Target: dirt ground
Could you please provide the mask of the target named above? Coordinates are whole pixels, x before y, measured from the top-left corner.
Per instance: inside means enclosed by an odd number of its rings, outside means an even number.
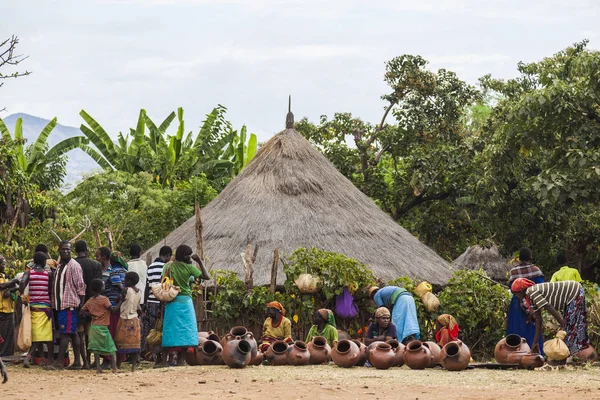
[[[449,372],[441,369],[411,370],[406,367],[383,370],[361,367],[342,369],[333,365],[297,367],[281,366],[261,366],[235,370],[222,366],[173,367],[165,369],[152,369],[150,364],[145,364],[140,371],[115,374],[108,372],[98,376],[94,371],[45,371],[38,367],[26,370],[19,366],[9,366],[9,382],[0,386],[1,399],[8,394],[15,399],[36,399],[43,393],[44,398],[52,397],[67,400],[136,398],[174,400],[193,398],[232,399],[311,399],[413,399],[418,400],[439,399],[600,399],[600,368],[581,368],[561,371],[489,370],[476,369],[459,372]]]

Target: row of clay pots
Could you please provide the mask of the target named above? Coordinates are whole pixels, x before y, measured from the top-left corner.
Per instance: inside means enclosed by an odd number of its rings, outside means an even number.
[[[311,354],[306,343],[302,341],[295,341],[292,345],[288,345],[285,341],[280,340],[273,342],[265,352],[264,357],[270,364],[275,366],[280,365],[289,365],[300,366],[309,364],[310,360]]]

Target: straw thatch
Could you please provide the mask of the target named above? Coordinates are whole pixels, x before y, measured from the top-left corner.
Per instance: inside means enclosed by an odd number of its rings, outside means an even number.
[[[444,285],[450,277],[450,267],[442,258],[395,222],[346,178],[318,151],[303,137],[293,129],[285,129],[262,146],[252,162],[224,189],[222,193],[201,211],[204,230],[204,250],[208,268],[233,270],[244,278],[244,269],[241,255],[248,244],[259,245],[259,250],[254,266],[254,283],[258,285],[268,284],[270,280],[273,250],[278,247],[280,255],[289,255],[299,247],[315,247],[344,254],[357,259],[368,266],[379,279],[388,280],[404,275],[413,278],[421,278],[437,285]],[[176,246],[184,243],[195,249],[195,219],[192,217],[149,250],[155,257],[162,245]],[[278,284],[282,284],[285,277],[280,263],[277,279]]]
[[[456,259],[453,263],[454,268],[461,269],[476,270],[482,268],[490,278],[499,282],[506,283],[508,280],[509,272],[512,267],[507,259],[503,258],[500,254],[497,246],[493,245],[489,248],[478,245],[468,247],[466,251]]]

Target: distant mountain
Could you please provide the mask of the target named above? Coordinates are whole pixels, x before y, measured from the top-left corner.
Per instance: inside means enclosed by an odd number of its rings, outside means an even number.
[[[63,183],[63,191],[67,191],[71,189],[82,179],[83,175],[92,171],[101,169],[96,162],[81,150],[75,149],[68,153],[67,174]],[[22,118],[23,122],[23,134],[26,140],[26,146],[30,145],[37,137],[50,120],[23,113],[16,113],[2,119],[11,133],[14,134],[14,129],[17,118]],[[67,138],[75,136],[83,136],[82,132],[78,128],[57,124],[47,140],[50,147]]]

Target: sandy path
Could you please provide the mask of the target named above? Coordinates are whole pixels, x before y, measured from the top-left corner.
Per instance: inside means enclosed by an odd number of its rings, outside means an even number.
[[[13,399],[38,399],[43,390],[44,398],[52,397],[67,400],[136,398],[174,400],[193,398],[234,399],[394,399],[398,398],[419,400],[434,399],[580,399],[600,399],[600,368],[579,369],[572,371],[511,371],[471,370],[460,372],[450,372],[439,369],[414,371],[404,367],[383,371],[360,367],[344,369],[333,366],[277,367],[264,366],[235,370],[224,367],[189,367],[152,370],[149,366],[134,374],[130,373],[97,375],[91,371],[45,371],[37,367],[25,371],[19,366],[9,367],[10,381],[0,387],[2,397],[9,393]]]

